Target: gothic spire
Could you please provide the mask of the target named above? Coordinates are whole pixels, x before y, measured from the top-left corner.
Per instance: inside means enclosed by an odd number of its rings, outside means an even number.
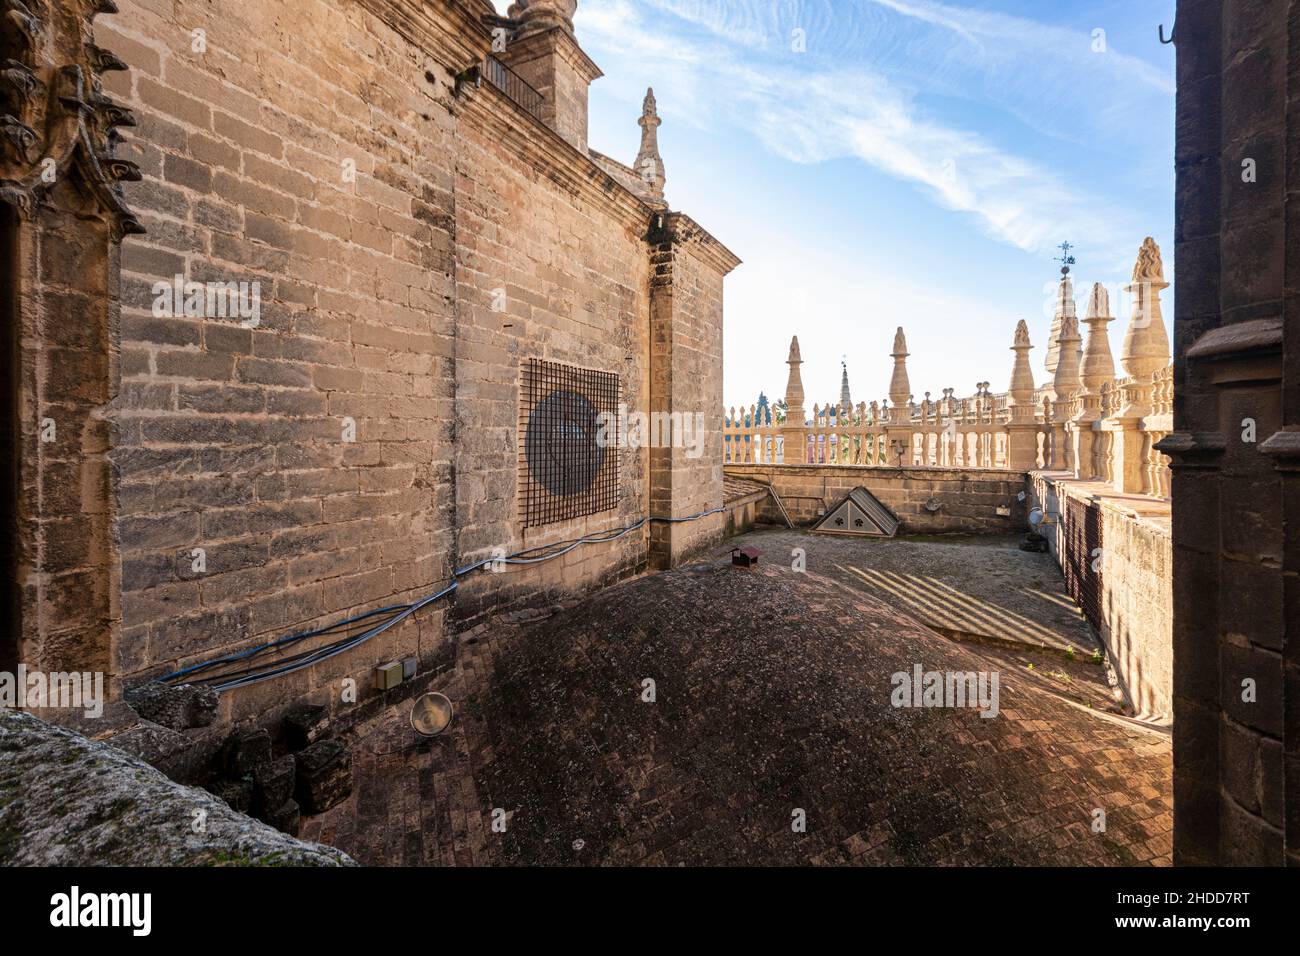
[[[649,88],[643,103],[643,112],[637,123],[642,127],[641,145],[633,167],[643,183],[650,198],[655,201],[662,202],[664,198],[665,172],[657,141],[657,129],[662,121],[658,115],[653,89]]]

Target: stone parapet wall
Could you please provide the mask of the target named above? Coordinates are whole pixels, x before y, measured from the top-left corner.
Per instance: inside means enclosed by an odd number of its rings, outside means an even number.
[[[836,465],[729,464],[724,468],[728,476],[753,479],[771,485],[780,495],[793,523],[809,524],[855,487],[864,486],[900,519],[900,534],[1015,533],[1026,529],[1027,506],[1020,496],[1024,491],[1024,474],[1010,471],[880,467]],[[771,501],[760,502],[759,521],[784,523]],[[936,511],[926,505],[937,505]]]
[[[1027,476],[1031,504],[1044,512],[1045,520],[1037,527],[1067,578],[1067,586],[1100,636],[1130,704],[1139,716],[1154,722],[1170,723],[1173,716],[1173,640],[1172,545],[1169,503],[1140,496],[1116,494],[1102,481],[1078,481],[1066,475],[1036,472]]]

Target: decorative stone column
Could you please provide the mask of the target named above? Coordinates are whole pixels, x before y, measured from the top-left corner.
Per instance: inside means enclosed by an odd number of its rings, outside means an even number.
[[[1037,438],[1039,427],[1036,421],[1034,401],[1035,385],[1028,354],[1032,347],[1026,322],[1021,319],[1017,325],[1012,349],[1016,354],[1009,388],[1011,417],[1007,426],[1008,436],[1008,467],[1014,471],[1031,471],[1037,467]]]
[[[117,696],[123,660],[135,650],[121,647],[120,583],[115,472],[108,456],[115,443],[110,404],[118,390],[120,240],[145,230],[124,203],[120,182],[141,178],[134,163],[114,157],[119,127],[135,125],[130,112],[103,94],[102,73],[127,69],[119,58],[93,44],[93,21],[97,14],[117,12],[110,0],[61,0],[55,3],[9,3],[0,21],[0,240],[0,363],[0,458],[0,572],[6,580],[0,623],[0,671],[22,663],[33,670],[101,672],[110,696]]]
[[[1077,319],[1072,308],[1062,319],[1060,335],[1058,341],[1058,358],[1053,380],[1054,398],[1051,428],[1051,454],[1050,469],[1056,471],[1072,470],[1073,466],[1072,437],[1068,432],[1072,401],[1081,388],[1079,344],[1082,340],[1077,328]]]
[[[909,356],[903,328],[897,327],[891,355],[894,361],[889,393],[890,406],[887,413],[886,435],[889,450],[888,461],[894,464],[910,464],[912,456],[914,432],[911,421],[911,402],[912,396],[905,360]],[[900,442],[907,446],[902,458],[896,453],[895,445]]]
[[[807,437],[805,399],[801,378],[800,367],[802,363],[797,336],[792,336],[787,362],[789,369],[785,400],[787,406],[785,423],[782,430],[783,448],[783,462],[789,464],[804,464],[807,457]]]
[[[1124,339],[1120,358],[1122,366],[1131,380],[1123,386],[1123,406],[1112,421],[1115,442],[1113,453],[1115,468],[1114,487],[1118,492],[1139,494],[1143,491],[1148,440],[1142,430],[1142,418],[1151,413],[1154,373],[1169,364],[1170,352],[1168,334],[1164,325],[1159,296],[1169,284],[1164,280],[1161,255],[1158,245],[1148,236],[1141,247],[1127,291],[1135,297],[1132,318]]]
[[[1075,478],[1097,478],[1099,474],[1093,463],[1093,451],[1097,437],[1096,428],[1101,419],[1102,387],[1114,379],[1114,364],[1110,348],[1107,328],[1111,320],[1108,292],[1101,283],[1094,283],[1084,320],[1089,329],[1081,363],[1082,409],[1071,419]]]

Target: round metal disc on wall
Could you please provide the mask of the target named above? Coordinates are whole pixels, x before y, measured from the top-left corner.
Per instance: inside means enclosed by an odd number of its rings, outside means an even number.
[[[429,737],[435,736],[443,732],[451,722],[453,711],[452,702],[444,694],[433,692],[422,695],[415,701],[411,713],[411,724],[415,731],[422,736]]]

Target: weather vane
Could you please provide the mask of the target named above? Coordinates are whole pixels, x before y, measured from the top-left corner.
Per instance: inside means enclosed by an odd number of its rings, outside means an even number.
[[[1070,266],[1076,264],[1076,260],[1074,256],[1070,255],[1070,249],[1074,247],[1067,240],[1058,247],[1062,250],[1062,256],[1054,260],[1062,263],[1062,267],[1061,271],[1062,275],[1068,275],[1070,271]]]

